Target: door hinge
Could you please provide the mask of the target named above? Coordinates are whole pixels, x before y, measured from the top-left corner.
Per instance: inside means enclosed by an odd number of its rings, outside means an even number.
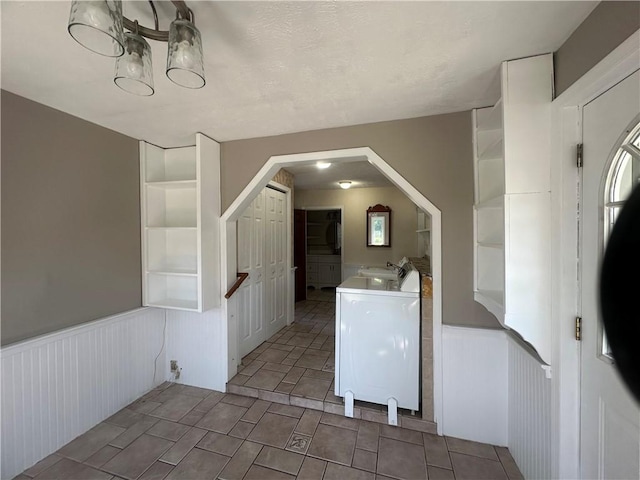
[[[575,319],[575,338],[577,341],[581,341],[582,333],[582,317],[577,316]]]
[[[576,153],[576,163],[578,168],[582,168],[583,166],[583,145],[584,144],[581,143],[577,144]]]

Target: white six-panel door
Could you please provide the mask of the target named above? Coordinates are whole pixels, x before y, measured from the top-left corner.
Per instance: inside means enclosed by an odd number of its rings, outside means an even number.
[[[266,251],[266,266],[268,286],[265,304],[267,324],[267,337],[270,337],[286,325],[286,310],[285,306],[286,294],[286,278],[285,274],[286,264],[286,215],[285,211],[286,205],[286,196],[283,192],[270,188],[266,188],[266,224],[267,234],[265,239]]]
[[[640,475],[640,410],[622,382],[611,360],[602,354],[602,334],[598,303],[598,281],[599,267],[603,253],[604,229],[603,225],[604,179],[608,170],[610,157],[616,150],[621,137],[640,111],[640,74],[636,72],[585,106],[583,112],[583,133],[584,155],[581,225],[581,298],[583,325],[583,339],[581,347],[581,422],[580,449],[581,479],[638,479]],[[630,281],[634,281],[634,272],[620,272],[631,273]]]
[[[249,276],[238,291],[238,318],[240,351],[241,357],[245,355],[257,347],[267,338],[263,308],[265,284],[264,245],[264,190],[254,200],[238,220],[238,272],[248,272]]]
[[[286,244],[287,240],[286,215],[286,194],[268,187],[261,191],[251,204],[238,219],[238,260],[238,271],[248,273],[249,277],[236,293],[238,297],[238,320],[240,357],[245,356],[279,330],[286,325]]]

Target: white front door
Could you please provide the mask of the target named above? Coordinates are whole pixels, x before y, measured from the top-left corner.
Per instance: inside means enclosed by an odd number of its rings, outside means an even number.
[[[266,188],[266,260],[266,273],[268,285],[265,305],[266,313],[267,337],[272,336],[286,325],[286,300],[287,296],[286,283],[286,216],[286,194],[272,188]]]
[[[583,131],[584,161],[582,185],[581,226],[581,302],[583,325],[581,352],[580,461],[582,479],[638,479],[640,475],[640,409],[622,382],[612,361],[605,353],[598,303],[598,282],[599,268],[606,240],[604,224],[605,180],[613,157],[623,136],[640,111],[640,74],[636,72],[586,105],[583,111]],[[631,282],[635,272],[629,272]]]

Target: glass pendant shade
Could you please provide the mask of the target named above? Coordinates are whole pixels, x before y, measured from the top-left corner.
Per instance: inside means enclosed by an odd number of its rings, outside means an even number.
[[[169,33],[167,65],[166,73],[169,79],[175,83],[181,86],[194,89],[201,88],[205,85],[201,36],[199,31],[194,24],[187,20],[181,19],[176,19],[171,23]]]
[[[73,0],[71,7],[68,28],[70,35],[79,43],[86,48],[96,53],[110,57],[118,57],[124,53],[124,37],[122,7],[121,0],[109,0],[91,1]]]
[[[144,38],[133,33],[125,33],[125,50],[123,55],[116,60],[114,81],[118,87],[130,93],[142,96],[148,96],[153,95],[154,91],[151,50],[149,45]]]

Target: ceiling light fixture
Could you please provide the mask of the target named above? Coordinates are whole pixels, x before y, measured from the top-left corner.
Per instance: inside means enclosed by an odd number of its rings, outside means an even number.
[[[154,18],[154,30],[139,25],[137,20],[132,21],[122,15],[122,0],[72,0],[68,29],[71,36],[84,47],[94,52],[105,56],[117,58],[114,79],[117,86],[130,93],[145,96],[154,94],[152,70],[151,49],[143,37],[168,43],[166,74],[171,81],[181,86],[193,89],[202,88],[205,84],[201,36],[199,31],[195,26],[195,18],[193,12],[184,1],[172,1],[176,9],[176,19],[171,23],[168,31],[160,31],[155,4],[149,0]]]
[[[316,165],[318,169],[325,169],[330,167],[331,165],[331,163],[327,162],[318,161]]]
[[[351,187],[352,183],[351,181],[339,181],[338,183],[342,189],[348,189]]]

